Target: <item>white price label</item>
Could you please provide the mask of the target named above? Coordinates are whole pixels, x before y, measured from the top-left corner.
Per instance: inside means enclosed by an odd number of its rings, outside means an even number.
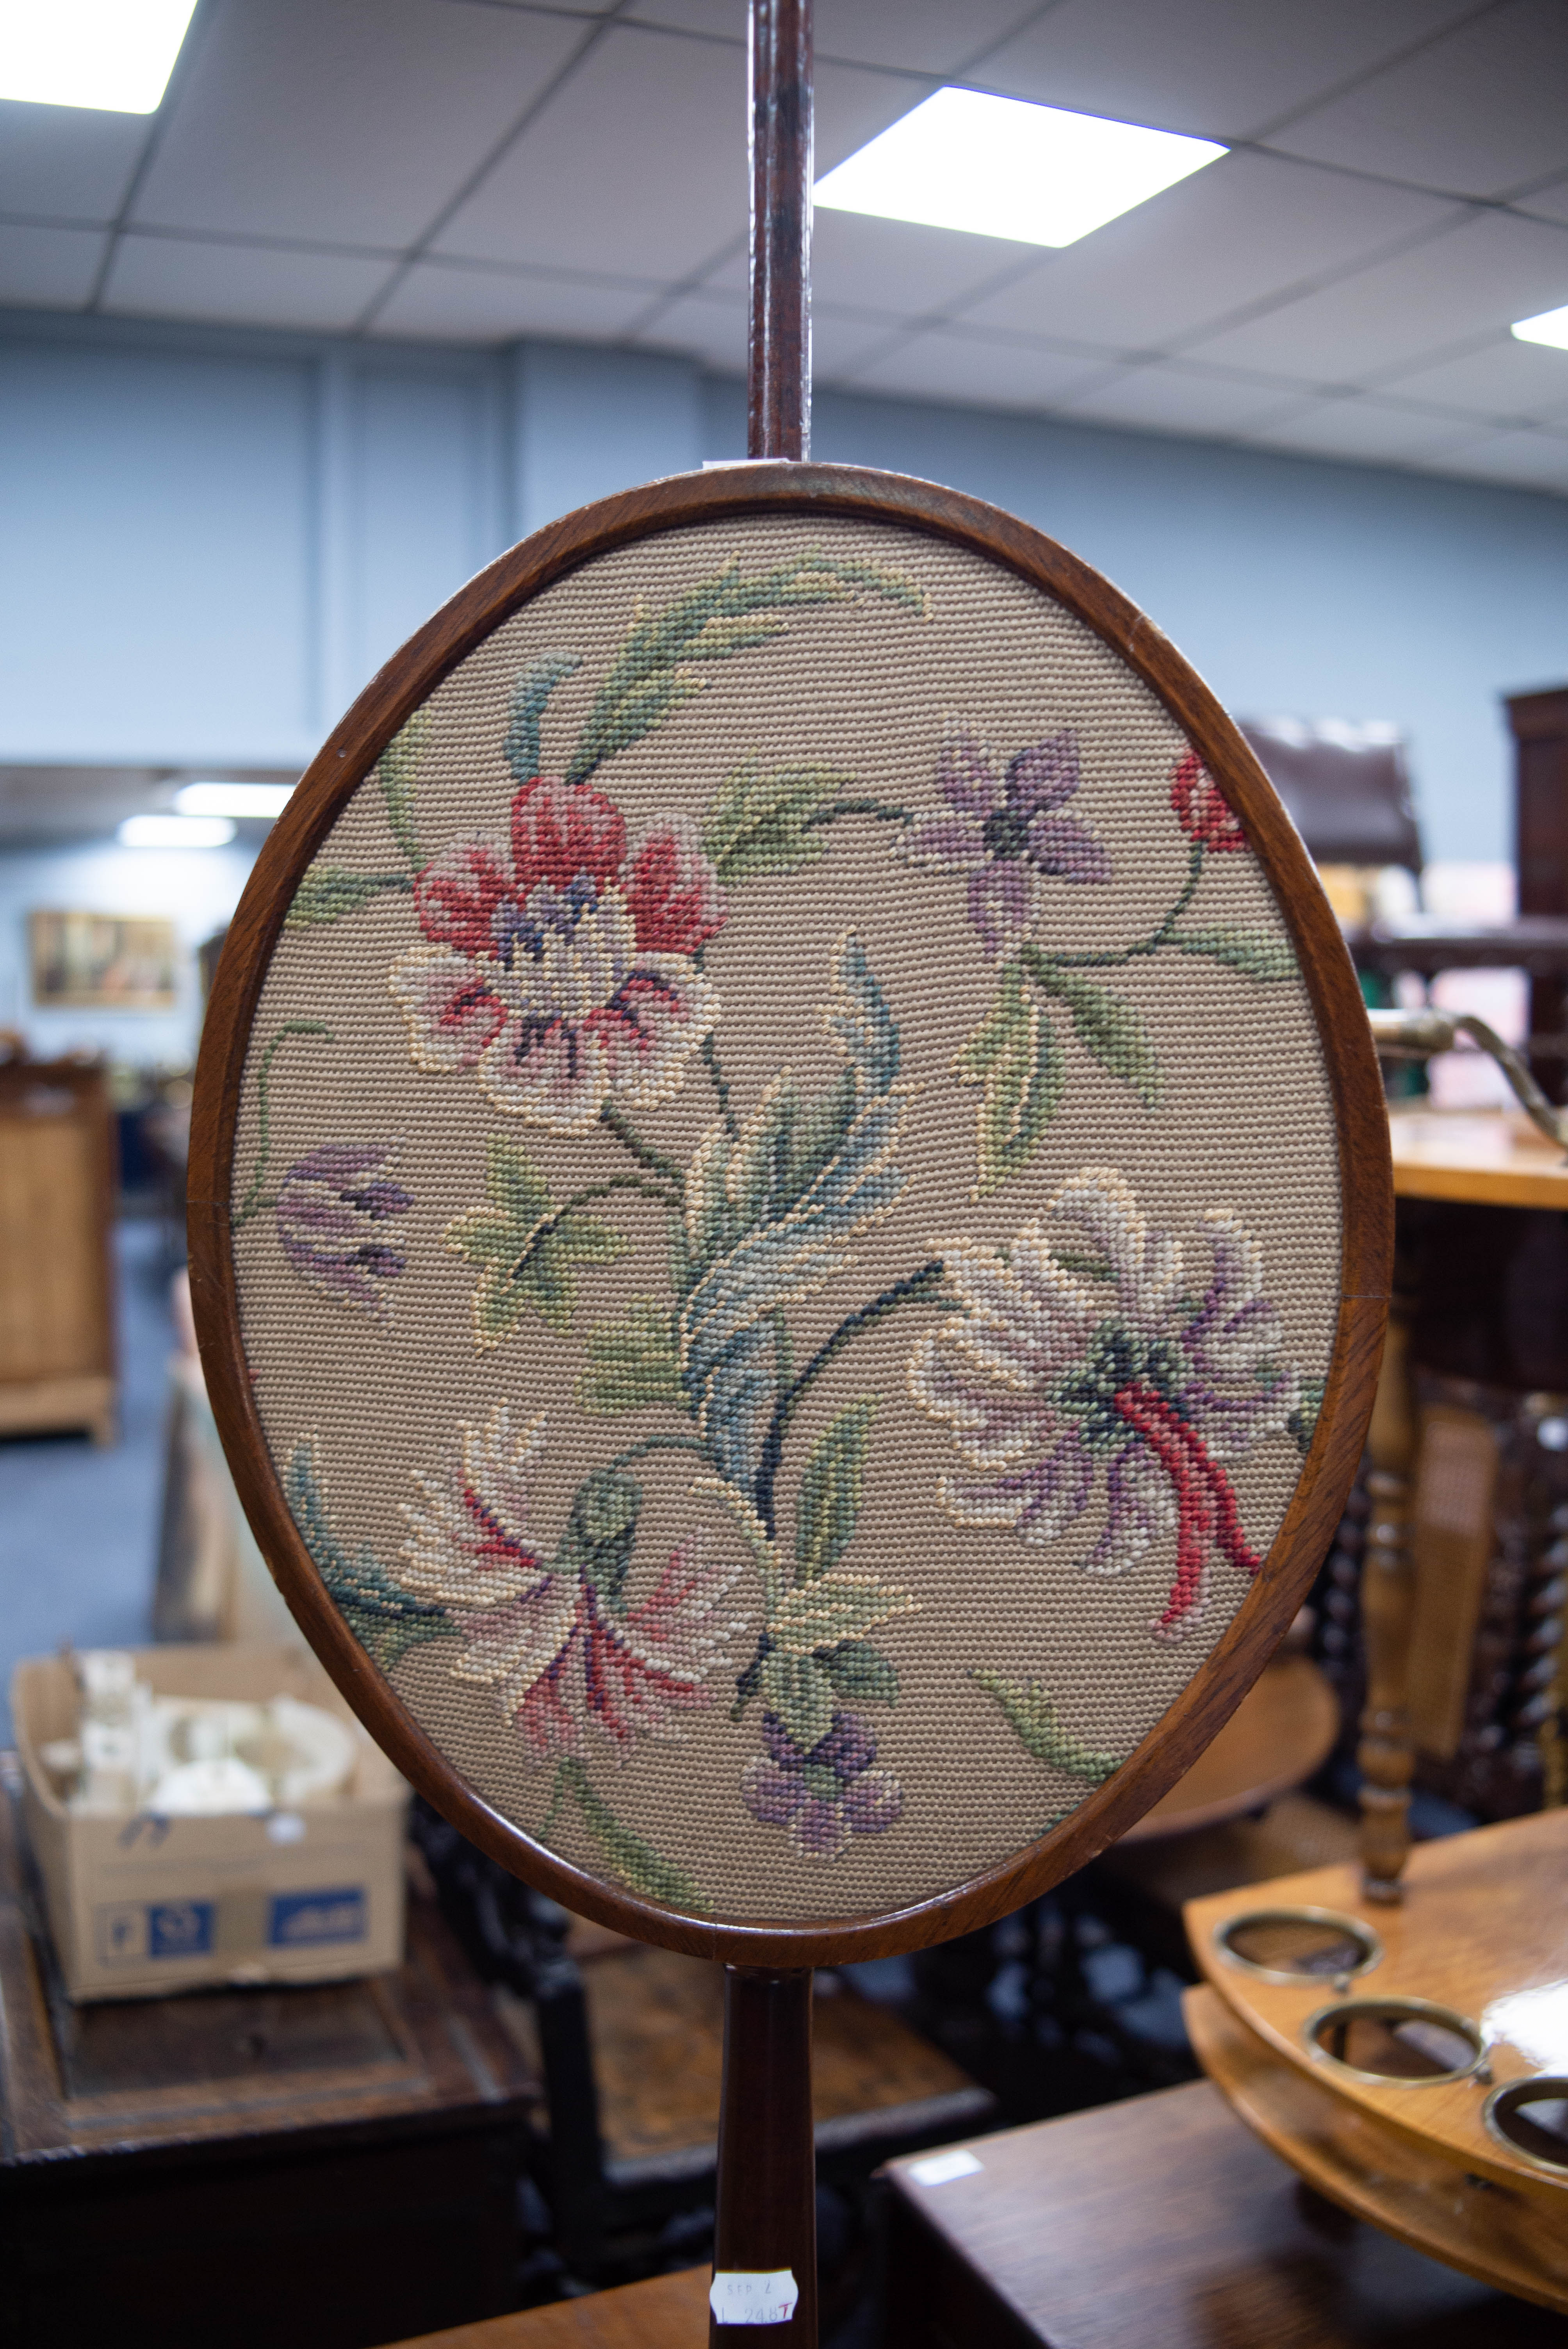
[[[771,2271],[715,2271],[710,2292],[710,2309],[715,2319],[721,2324],[768,2325],[789,2323],[799,2300],[799,2288],[791,2270]]]

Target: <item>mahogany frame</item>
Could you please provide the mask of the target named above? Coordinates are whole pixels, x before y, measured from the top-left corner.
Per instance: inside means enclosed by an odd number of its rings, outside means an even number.
[[[197,1076],[190,1163],[189,1226],[192,1304],[212,1407],[242,1501],[270,1568],[301,1630],[367,1730],[410,1781],[478,1847],[565,1906],[644,1941],[748,1968],[809,1968],[911,1951],[985,1926],[1044,1892],[1103,1850],[1174,1784],[1228,1718],[1282,1638],[1326,1552],[1360,1457],[1374,1396],[1390,1285],[1393,1209],[1388,1130],[1381,1081],[1355,972],[1304,846],[1257,761],[1212,692],[1160,631],[1109,582],[1033,527],[980,501],[913,477],[806,462],[759,460],[677,476],[611,496],[547,525],[479,573],[388,661],[327,739],[267,841],[228,932],[207,1015]],[[1057,600],[1112,647],[1179,721],[1242,821],[1291,928],[1324,1053],[1337,1130],[1343,1238],[1339,1319],[1326,1394],[1302,1477],[1260,1575],[1207,1661],[1118,1772],[1041,1841],[961,1887],[891,1912],[822,1921],[699,1920],[599,1880],[530,1838],[468,1787],[402,1704],[332,1605],[291,1516],[255,1411],[242,1341],[229,1219],[234,1145],[247,1048],[263,985],[293,894],[336,817],[415,709],[496,626],[551,585],[603,553],[660,532],[757,513],[847,517],[925,531],[1006,567]]]

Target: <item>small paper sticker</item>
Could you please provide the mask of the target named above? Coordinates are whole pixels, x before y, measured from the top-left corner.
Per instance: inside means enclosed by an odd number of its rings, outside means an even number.
[[[716,2321],[721,2324],[768,2325],[789,2323],[799,2300],[799,2289],[791,2270],[771,2271],[715,2271],[710,2292],[710,2310]]]
[[[935,2187],[963,2177],[979,2172],[984,2165],[970,2152],[961,2147],[952,2148],[912,2164],[907,2174],[917,2183],[924,2187]]]

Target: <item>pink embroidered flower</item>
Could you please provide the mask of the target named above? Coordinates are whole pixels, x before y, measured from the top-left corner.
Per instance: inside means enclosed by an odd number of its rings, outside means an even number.
[[[622,812],[598,791],[537,778],[515,795],[509,842],[474,838],[452,843],[419,876],[413,895],[426,946],[399,957],[388,982],[408,1021],[412,1056],[419,1068],[441,1071],[472,1068],[496,1107],[566,1135],[587,1130],[609,1100],[645,1108],[673,1096],[717,1014],[716,994],[692,957],[726,920],[725,895],[687,818],[667,816],[629,847]]]
[[[1222,1464],[1287,1426],[1302,1398],[1298,1375],[1283,1361],[1284,1335],[1276,1308],[1262,1294],[1261,1251],[1227,1210],[1205,1216],[1212,1263],[1207,1291],[1193,1300],[1179,1244],[1148,1226],[1126,1184],[1113,1171],[1087,1170],[1064,1185],[1047,1209],[1047,1219],[1068,1228],[1064,1246],[1054,1247],[1044,1221],[1027,1225],[1002,1252],[963,1239],[942,1249],[945,1278],[965,1309],[915,1345],[908,1374],[915,1402],[951,1427],[959,1450],[983,1477],[943,1479],[942,1503],[960,1524],[1010,1526],[1031,1544],[1053,1543],[1088,1514],[1103,1475],[1104,1526],[1080,1566],[1101,1576],[1123,1575],[1174,1525],[1177,1567],[1167,1606],[1151,1629],[1161,1640],[1182,1637],[1202,1618],[1214,1552],[1246,1575],[1258,1571]]]
[[[1248,843],[1240,823],[1195,750],[1189,750],[1174,768],[1171,786],[1171,803],[1182,828],[1193,843],[1218,854],[1247,850]]]
[[[442,1604],[469,1645],[454,1677],[489,1685],[535,1758],[585,1755],[591,1727],[624,1754],[640,1736],[679,1734],[678,1714],[712,1702],[704,1681],[735,1627],[717,1612],[739,1569],[703,1563],[695,1540],[678,1546],[650,1591],[634,1606],[626,1606],[624,1588],[641,1495],[634,1482],[604,1471],[588,1480],[575,1501],[565,1538],[553,1564],[547,1564],[528,1533],[528,1487],[544,1443],[545,1419],[536,1417],[515,1438],[503,1403],[481,1430],[466,1426],[458,1452],[437,1474],[416,1476],[423,1499],[403,1509],[410,1529],[397,1578],[420,1599]]]
[[[1068,730],[1017,751],[1002,773],[991,753],[973,736],[954,732],[942,745],[935,777],[946,811],[915,818],[900,841],[898,853],[913,865],[968,874],[968,912],[987,956],[994,959],[1013,955],[1040,916],[1043,881],[1049,876],[1076,884],[1103,884],[1112,877],[1109,854],[1100,841],[1078,819],[1057,812],[1080,787],[1078,755],[1075,736]]]
[[[841,1855],[853,1834],[879,1834],[894,1825],[903,1813],[903,1791],[896,1777],[875,1767],[876,1740],[860,1715],[838,1711],[829,1733],[809,1752],[799,1750],[777,1715],[766,1713],[761,1724],[767,1754],[755,1756],[741,1775],[742,1799],[761,1824],[788,1826],[795,1847],[806,1857],[830,1860]]]

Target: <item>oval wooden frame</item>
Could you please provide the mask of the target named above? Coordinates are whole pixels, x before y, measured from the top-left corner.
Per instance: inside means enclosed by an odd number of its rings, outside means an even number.
[[[1217,700],[1167,639],[1107,581],[1034,528],[979,501],[913,477],[812,463],[754,461],[675,477],[599,501],[535,533],[476,575],[390,659],[330,735],[267,841],[228,933],[205,1022],[193,1109],[188,1204],[192,1305],[211,1402],[237,1488],[263,1552],[303,1633],[365,1725],[408,1779],[470,1839],[511,1870],[572,1909],[640,1940],[738,1965],[805,1967],[912,1951],[986,1925],[1046,1890],[1102,1850],[1172,1785],[1231,1714],[1283,1635],[1326,1551],[1360,1456],[1375,1390],[1389,1288],[1393,1208],[1388,1130],[1378,1070],[1353,967],[1301,841],[1253,756]],[[519,606],[593,558],[641,537],[738,515],[775,512],[853,517],[931,533],[1005,566],[1062,603],[1113,648],[1176,717],[1243,823],[1291,926],[1322,1045],[1335,1107],[1343,1204],[1341,1300],[1333,1359],[1313,1446],[1263,1571],[1208,1661],[1120,1769],[1043,1840],[962,1887],[893,1911],[824,1922],[702,1920],[598,1880],[534,1842],[465,1785],[366,1656],[327,1597],[287,1507],[258,1419],[241,1340],[230,1226],[231,1176],[246,1045],[271,957],[297,883],[341,809],[405,722],[455,666]]]

